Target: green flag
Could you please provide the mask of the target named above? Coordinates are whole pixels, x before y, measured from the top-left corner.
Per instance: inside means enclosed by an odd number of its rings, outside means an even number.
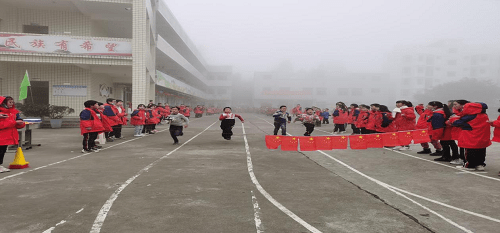
[[[28,86],[30,86],[29,75],[28,77],[28,72],[26,71],[25,75],[22,81],[20,88],[19,100],[22,100],[27,98]]]

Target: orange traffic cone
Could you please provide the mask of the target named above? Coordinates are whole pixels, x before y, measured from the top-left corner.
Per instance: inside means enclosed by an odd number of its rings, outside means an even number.
[[[15,156],[14,161],[10,164],[9,168],[12,169],[21,169],[28,168],[29,166],[29,162],[26,161],[24,157],[23,151],[22,151],[21,147],[18,147]]]

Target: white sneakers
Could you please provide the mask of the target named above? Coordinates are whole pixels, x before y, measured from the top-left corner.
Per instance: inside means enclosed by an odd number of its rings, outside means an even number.
[[[133,136],[137,137],[142,137],[144,135],[139,134],[137,134]]]
[[[451,161],[450,160],[450,164],[457,165],[463,165],[463,163],[462,159],[456,159]]]
[[[9,172],[10,172],[10,169],[6,168],[1,165],[0,166],[0,173]]]
[[[476,171],[485,171],[485,166],[481,165],[479,165],[474,168],[465,167],[461,166],[456,166],[456,168],[463,169],[461,170]]]
[[[485,169],[486,168],[482,165],[479,165],[475,167],[475,170],[478,171],[484,171]]]

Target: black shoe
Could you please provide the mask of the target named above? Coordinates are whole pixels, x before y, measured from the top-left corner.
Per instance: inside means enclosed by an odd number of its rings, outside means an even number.
[[[231,137],[226,137],[228,138],[224,138],[227,140],[231,140]]]
[[[102,149],[102,146],[94,146],[94,148],[101,149]]]
[[[179,135],[179,136],[183,136],[183,132],[182,131]]]
[[[106,141],[107,142],[113,142],[115,141],[111,138],[107,138]]]
[[[428,147],[427,149],[423,149],[422,151],[417,152],[417,154],[431,154],[432,153],[430,149]]]
[[[438,158],[434,159],[434,161],[443,161],[450,162],[451,160],[451,159],[443,157]]]
[[[174,142],[173,145],[178,145],[180,143],[178,142]]]
[[[435,150],[437,151],[428,155],[432,156],[442,156],[443,154],[442,150]]]

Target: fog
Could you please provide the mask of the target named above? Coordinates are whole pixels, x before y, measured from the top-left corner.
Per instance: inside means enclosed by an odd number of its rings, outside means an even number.
[[[284,60],[289,60],[298,69],[306,69],[316,67],[320,64],[342,63],[350,70],[356,71],[381,72],[385,55],[396,46],[429,42],[436,40],[453,38],[462,40],[466,43],[477,44],[496,44],[500,37],[500,13],[500,1],[490,0],[429,0],[407,1],[394,0],[390,1],[359,1],[317,0],[301,1],[279,0],[230,1],[225,0],[164,0],[209,63],[233,65],[237,69],[245,72],[260,71],[268,69]]]

